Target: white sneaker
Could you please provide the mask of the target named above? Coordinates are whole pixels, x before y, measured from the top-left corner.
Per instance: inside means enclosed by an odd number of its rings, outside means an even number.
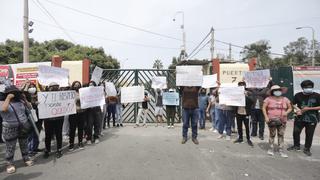
[[[224,129],[223,134],[226,134],[226,131]]]
[[[91,140],[87,141],[87,145],[91,145],[93,143],[90,141]]]
[[[95,144],[98,144],[100,142],[99,139],[96,139],[95,142]]]
[[[219,135],[218,138],[218,139],[222,139],[223,137],[223,135]]]
[[[174,126],[174,125],[172,125],[171,127],[173,130]]]
[[[274,154],[273,150],[269,149],[267,152],[268,155],[273,156],[274,156]]]
[[[288,158],[288,155],[286,153],[282,152],[280,152],[280,156],[284,158]]]
[[[169,130],[171,127],[171,126],[167,126]]]
[[[226,136],[226,140],[229,141],[231,140],[231,136]]]
[[[217,133],[218,133],[218,131],[216,129],[212,132]]]
[[[209,131],[214,131],[214,128],[210,128]]]

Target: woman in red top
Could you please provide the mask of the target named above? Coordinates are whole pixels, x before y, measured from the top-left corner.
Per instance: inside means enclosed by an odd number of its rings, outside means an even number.
[[[278,142],[279,150],[281,157],[287,158],[289,156],[283,152],[284,140],[284,136],[286,125],[287,120],[287,116],[292,110],[292,108],[290,100],[282,95],[286,92],[287,88],[282,88],[277,85],[273,85],[275,86],[272,86],[269,92],[270,97],[268,97],[264,100],[263,109],[263,113],[270,132],[269,135],[269,139],[270,149],[268,150],[268,154],[272,156],[274,155],[274,139],[277,133],[278,138]]]

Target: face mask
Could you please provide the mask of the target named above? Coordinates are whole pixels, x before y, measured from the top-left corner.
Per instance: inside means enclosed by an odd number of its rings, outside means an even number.
[[[282,92],[280,91],[275,91],[273,92],[274,96],[277,96],[278,97],[282,95]]]
[[[0,92],[3,93],[4,93],[5,89],[6,86],[3,84],[1,84],[0,87]]]
[[[28,93],[33,94],[37,93],[36,92],[36,88],[32,87],[34,88],[29,88],[28,91]]]
[[[306,88],[304,90],[303,88],[303,92],[306,94],[310,94],[313,93],[313,88]]]

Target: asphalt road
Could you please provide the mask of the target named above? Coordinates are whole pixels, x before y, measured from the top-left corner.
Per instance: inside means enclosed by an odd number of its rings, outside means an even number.
[[[273,158],[267,155],[267,138],[263,141],[254,138],[254,147],[249,147],[246,143],[240,144],[235,144],[224,139],[217,139],[217,134],[207,131],[199,131],[199,137],[200,145],[194,145],[190,139],[185,145],[180,144],[181,138],[181,126],[171,129],[164,127],[147,126],[149,128],[135,128],[131,125],[127,125],[123,128],[113,128],[105,130],[101,142],[98,144],[86,146],[85,150],[77,150],[73,152],[64,151],[64,155],[61,159],[56,159],[53,154],[48,160],[42,159],[41,153],[35,160],[35,165],[32,167],[25,167],[20,159],[20,151],[16,150],[17,168],[17,172],[12,175],[7,175],[5,171],[5,166],[3,158],[4,154],[4,146],[0,144],[0,179],[29,180],[27,179],[53,180],[57,179],[62,180],[66,179],[85,180],[100,180],[104,179],[113,180],[183,180],[233,180],[237,179],[260,180],[268,180],[272,179],[277,180],[289,179],[298,180],[320,180],[320,149],[319,126],[317,129],[317,135],[314,140],[313,153],[313,157],[307,157],[301,152],[288,152],[289,158],[285,159],[276,154]],[[286,133],[286,146],[292,143],[292,127],[288,126]]]

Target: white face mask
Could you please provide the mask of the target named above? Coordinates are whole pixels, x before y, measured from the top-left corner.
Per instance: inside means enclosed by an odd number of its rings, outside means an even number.
[[[28,93],[33,94],[37,93],[36,92],[36,88],[29,88],[28,91]]]
[[[0,92],[4,93],[5,89],[6,86],[3,84],[1,84],[0,87]]]
[[[282,92],[280,91],[275,91],[273,92],[274,96],[277,96],[278,97],[282,95]]]
[[[313,88],[304,88],[303,91],[305,94],[309,94],[313,93]]]

